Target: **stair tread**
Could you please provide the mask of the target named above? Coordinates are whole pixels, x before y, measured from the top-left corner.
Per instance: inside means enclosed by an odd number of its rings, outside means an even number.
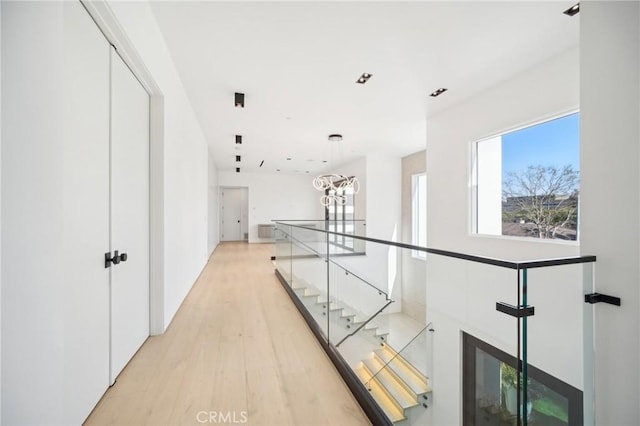
[[[341,310],[344,308],[339,304],[335,302],[331,302],[329,306],[329,309],[332,311],[336,311]]]
[[[373,373],[380,383],[398,403],[403,409],[406,409],[417,405],[418,403],[417,398],[408,392],[405,388],[384,366],[380,361],[379,358],[374,357],[363,361],[365,365],[371,373]]]
[[[383,348],[375,351],[376,356],[378,356],[381,362],[385,364],[389,362],[388,366],[397,376],[403,380],[416,395],[427,393],[431,391],[427,379],[421,374],[415,371],[414,368],[410,367],[407,361],[400,356],[396,357],[392,360],[395,354],[386,346]]]
[[[354,317],[355,318],[351,321],[353,322],[355,321],[356,313],[348,307],[346,306],[344,306],[342,316],[344,318],[350,317]]]
[[[374,379],[369,383],[370,389],[370,393],[390,420],[395,423],[406,419],[403,412],[384,391],[378,381]],[[355,371],[362,383],[366,383],[371,378],[371,374],[363,367],[358,367]]]

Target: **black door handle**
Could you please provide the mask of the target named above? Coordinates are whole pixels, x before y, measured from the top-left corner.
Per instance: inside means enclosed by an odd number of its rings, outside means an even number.
[[[240,223],[240,220],[238,220],[238,223]]]
[[[117,249],[114,253],[113,257],[112,258],[110,252],[105,253],[105,268],[109,268],[112,264],[118,265],[121,261],[123,262],[127,261],[128,257],[127,253],[118,254],[120,253]]]

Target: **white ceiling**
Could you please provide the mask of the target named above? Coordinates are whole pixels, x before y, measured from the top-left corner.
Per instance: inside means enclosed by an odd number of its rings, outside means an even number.
[[[369,153],[403,156],[426,148],[426,118],[578,44],[579,15],[572,18],[562,14],[574,1],[505,2],[257,2],[180,2],[152,2],[153,10],[189,97],[210,146],[218,171],[235,170],[235,155],[242,155],[241,170],[255,172],[312,173]],[[234,92],[246,93],[245,109],[234,108]],[[345,139],[332,147],[326,137],[332,133],[341,133]],[[429,98],[428,94],[441,86],[450,89],[438,98]],[[363,72],[373,74],[368,83],[362,85],[354,83]],[[236,151],[235,134],[243,135],[242,149]]]

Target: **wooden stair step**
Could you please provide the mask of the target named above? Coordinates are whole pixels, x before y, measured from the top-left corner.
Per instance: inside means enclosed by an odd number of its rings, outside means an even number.
[[[392,374],[384,366],[377,357],[374,357],[363,361],[368,370],[373,374],[382,386],[384,386],[388,393],[395,399],[402,409],[406,409],[418,405],[418,400],[416,396],[406,390],[405,386]]]
[[[393,423],[405,420],[406,418],[402,409],[397,404],[385,391],[378,381],[375,379],[369,382],[370,393],[387,416]],[[365,367],[361,366],[355,369],[357,375],[363,384],[368,382],[371,378],[371,374]]]
[[[388,368],[400,379],[407,385],[408,389],[417,395],[425,394],[431,391],[427,378],[417,370],[400,355],[395,356],[397,352],[387,345],[382,348],[374,352],[383,364],[388,364]]]

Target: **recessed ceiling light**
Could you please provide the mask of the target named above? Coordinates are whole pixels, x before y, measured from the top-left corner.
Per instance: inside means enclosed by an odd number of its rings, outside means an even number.
[[[327,160],[322,160],[323,163],[327,163]]]
[[[278,172],[282,171],[280,169],[276,169],[277,173]]]
[[[289,161],[292,159],[288,157],[288,158],[285,159]]]
[[[240,135],[235,135],[235,143],[238,144],[242,144],[242,136]]]
[[[245,95],[242,93],[235,92],[235,107],[242,108],[244,108],[245,104]]]
[[[373,74],[368,73],[364,73],[357,79],[356,83],[363,84],[367,82],[372,75]]]
[[[440,95],[448,90],[447,88],[438,88],[438,89],[431,93],[429,96],[434,97],[436,97]]]
[[[568,9],[563,12],[565,14],[569,16],[573,16],[579,13],[580,9],[580,3],[577,3]]]
[[[236,167],[236,172],[239,173],[240,172],[240,168],[238,167]]]
[[[332,142],[337,142],[342,141],[343,138],[341,134],[332,134],[328,136],[328,140]]]
[[[235,161],[238,162],[242,161],[241,160],[241,156],[240,155],[236,155],[235,157]]]

